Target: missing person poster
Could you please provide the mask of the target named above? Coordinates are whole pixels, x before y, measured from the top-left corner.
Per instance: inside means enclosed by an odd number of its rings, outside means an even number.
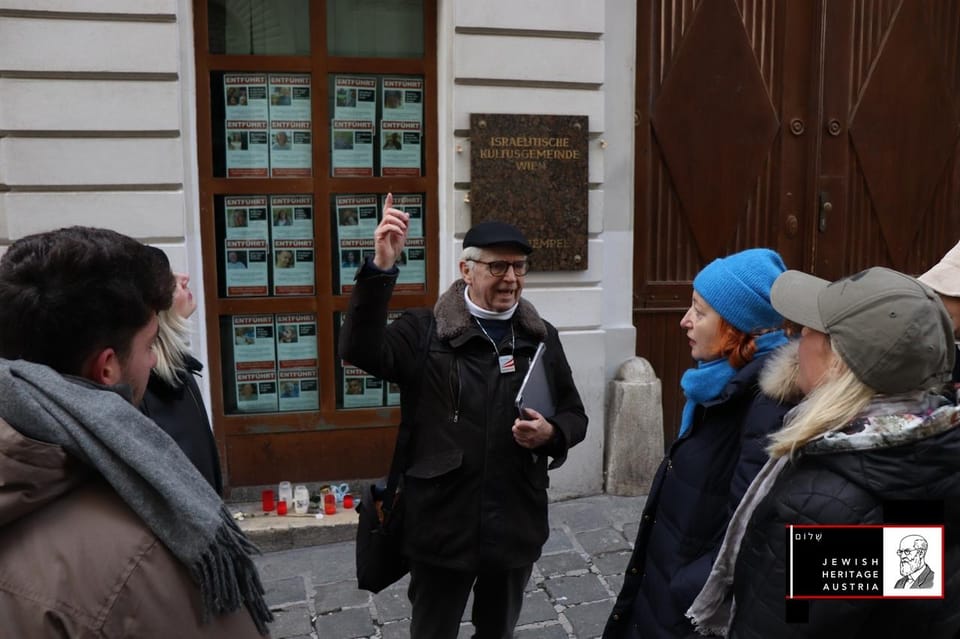
[[[314,229],[313,220],[313,197],[309,195],[275,195],[270,197],[270,218],[272,225],[272,238],[277,239],[301,239],[312,238]]]
[[[359,194],[357,195],[337,195],[334,199],[334,205],[337,224],[337,239],[346,239],[373,238],[378,222],[378,197],[374,194]]]
[[[267,177],[269,162],[267,120],[233,120],[227,119],[225,123],[227,178],[244,178]]]
[[[362,408],[379,407],[384,405],[384,382],[342,359],[338,359],[338,378],[340,382],[340,387],[337,394],[338,408]],[[344,321],[346,313],[336,312],[334,318],[338,332]]]
[[[264,296],[268,294],[267,279],[268,275],[267,262],[269,252],[267,242],[263,240],[246,239],[234,240],[228,239],[224,241],[225,247],[225,266],[226,296],[234,297]]]
[[[311,80],[309,74],[270,74],[268,90],[269,96],[269,137],[270,173],[271,177],[308,177],[312,175],[312,141]]]
[[[271,120],[311,120],[311,74],[269,74],[269,114]]]
[[[408,237],[424,237],[423,220],[424,198],[422,194],[410,194],[394,193],[393,206],[409,215],[408,226]],[[384,195],[381,201],[381,209],[385,200]]]
[[[275,366],[274,319],[272,315],[266,314],[256,315],[236,315],[232,317],[234,344],[233,350],[235,363],[237,370],[272,370]]]
[[[274,279],[273,293],[277,296],[302,295],[313,295],[315,291],[314,242],[312,238],[306,239],[273,239]]]
[[[311,124],[309,120],[282,120],[270,119],[270,140],[271,144],[270,159],[271,177],[310,177],[312,173],[312,139]]]
[[[280,314],[276,315],[277,355],[277,361],[279,369],[306,368],[314,368],[318,367],[317,324],[315,315],[311,314],[297,313],[299,314]]]
[[[265,196],[233,196],[224,198],[225,231],[224,250],[224,259],[226,296],[231,297],[256,296],[264,296],[268,294],[268,237],[269,229]]]
[[[374,248],[374,232],[378,223],[378,196],[375,194],[335,195],[334,202],[336,226],[336,240],[334,244],[337,248],[334,258],[335,290],[339,289],[341,293],[352,291],[355,272],[367,255],[372,255]]]
[[[267,197],[260,195],[252,196],[230,196],[224,197],[226,239],[249,239],[264,240],[268,239],[269,230],[267,212]]]
[[[318,368],[309,369],[282,369],[278,370],[279,395],[279,411],[294,411],[319,410],[318,373]]]
[[[424,195],[419,193],[394,193],[393,207],[405,212],[409,215],[408,226],[408,237],[396,264],[399,270],[399,274],[395,290],[402,291],[425,291],[426,277],[426,253],[423,222],[424,214]],[[386,195],[380,197],[380,208],[384,205]]]
[[[236,371],[236,391],[237,411],[242,412],[273,412],[277,410],[277,384],[276,371]]]
[[[423,79],[410,77],[402,78],[382,78],[382,120],[402,120],[423,123],[423,92],[424,84]]]
[[[277,410],[276,359],[274,333],[275,329],[273,316],[268,314],[258,315],[237,315],[232,318],[233,335],[234,375],[236,391],[237,410],[241,412],[260,412]]]
[[[373,158],[374,124],[373,120],[341,119],[334,119],[331,123],[331,138],[332,142],[331,163],[332,177],[373,177]]]
[[[317,324],[315,315],[300,313],[276,314],[277,358],[279,393],[279,411],[299,410],[314,410],[319,408]]]
[[[335,97],[334,110],[334,119],[343,120],[363,120],[374,121],[376,117],[376,111],[377,79],[372,77],[358,77],[337,75],[334,80],[334,93]]]
[[[347,238],[339,240],[338,245],[339,249],[334,259],[339,261],[339,269],[334,272],[339,272],[340,292],[344,294],[351,292],[354,287],[354,277],[358,268],[367,254],[372,255],[374,250],[374,239],[372,237],[353,239]]]
[[[266,131],[268,118],[267,89],[267,79],[265,74],[229,73],[223,76],[223,86],[225,105],[225,148],[227,177],[266,177],[268,164]]]
[[[268,116],[267,83],[267,75],[260,73],[228,73],[223,76],[225,107],[225,120],[267,121]]]
[[[385,177],[408,176],[418,177],[421,173],[421,156],[422,126],[419,122],[411,121],[396,121],[382,120],[381,124],[380,139],[380,175]]]
[[[270,197],[270,211],[272,223],[273,294],[278,296],[295,295],[313,295],[315,291],[315,257],[312,195],[276,195]]]
[[[425,291],[426,274],[425,251],[425,238],[408,237],[404,247],[396,264],[399,272],[394,291]]]
[[[383,405],[383,381],[367,374],[360,369],[346,364],[343,368],[343,408],[353,408],[378,407]]]

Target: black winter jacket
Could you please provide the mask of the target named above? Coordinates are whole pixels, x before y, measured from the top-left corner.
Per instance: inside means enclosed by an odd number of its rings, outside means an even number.
[[[922,637],[926,639],[951,639],[960,635],[960,507],[960,415],[955,407],[946,407],[927,419],[944,419],[949,428],[932,436],[924,432],[907,442],[885,442],[865,449],[846,450],[820,442],[809,445],[786,467],[755,510],[739,548],[733,584],[736,609],[730,636],[739,639],[779,639],[836,637],[846,639],[870,639],[882,637]],[[850,599],[846,600],[815,600],[807,602],[808,623],[785,623],[785,570],[786,544],[785,525],[790,524],[945,524],[945,599],[909,600]],[[904,518],[920,505],[937,513],[930,519]],[[939,566],[934,577],[941,578]]]
[[[625,580],[603,634],[604,639],[668,639],[697,636],[684,614],[706,581],[724,535],[730,517],[753,478],[766,461],[767,436],[781,426],[783,416],[791,406],[782,404],[762,393],[757,386],[762,368],[770,354],[756,358],[740,369],[716,399],[696,407],[692,426],[685,435],[674,442],[655,476],[646,502],[633,552],[626,569]]]
[[[415,370],[420,339],[430,323],[430,311],[423,309],[407,312],[387,326],[386,314],[396,277],[395,273],[381,273],[366,263],[359,272],[339,341],[341,357],[371,374],[407,387],[413,379],[419,378],[420,394],[413,423],[413,453],[404,475],[405,515],[405,553],[414,560],[458,570],[507,569],[531,564],[538,558],[549,533],[547,514],[547,456],[553,457],[552,468],[564,462],[568,448],[583,440],[588,421],[555,328],[541,319],[532,305],[523,299],[514,315],[516,373],[501,374],[493,346],[471,317],[463,298],[465,284],[458,280],[439,299],[434,310],[436,325],[423,370]],[[514,399],[538,342],[546,340],[545,360],[558,412],[550,419],[558,435],[541,450],[533,452],[514,443],[511,428],[517,415]],[[500,353],[510,352],[510,333],[499,344]]]
[[[218,494],[222,495],[223,489],[220,465],[216,444],[199,387],[194,376],[202,370],[202,364],[187,354],[185,361],[187,370],[177,371],[181,385],[175,389],[152,371],[141,406],[141,410],[171,436]]]

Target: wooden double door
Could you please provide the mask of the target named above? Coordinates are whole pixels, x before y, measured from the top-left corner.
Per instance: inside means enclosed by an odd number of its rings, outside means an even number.
[[[918,275],[960,239],[960,0],[699,0],[642,0],[638,8],[635,206],[634,314],[637,354],[649,360],[663,382],[665,442],[675,439],[683,398],[678,386],[681,373],[693,364],[679,320],[690,302],[691,280],[712,259],[750,247],[763,246],[779,250],[787,265],[831,280],[879,264]]]

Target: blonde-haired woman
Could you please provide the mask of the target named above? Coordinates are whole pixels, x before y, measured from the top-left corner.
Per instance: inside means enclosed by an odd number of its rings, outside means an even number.
[[[960,630],[960,467],[960,410],[938,392],[949,381],[955,358],[951,320],[935,292],[908,276],[885,268],[873,268],[833,283],[791,270],[781,275],[773,286],[770,300],[783,317],[802,325],[796,382],[807,397],[785,418],[784,428],[772,436],[771,459],[753,482],[734,516],[709,580],[687,614],[702,632],[741,638],[843,637],[847,639],[894,637],[954,638]],[[787,524],[907,524],[946,524],[944,560],[942,599],[888,601],[875,599],[809,601],[801,614],[801,623],[785,622]],[[913,569],[907,561],[900,569],[909,578]]]
[[[196,309],[197,303],[189,288],[189,275],[174,272],[176,284],[171,307],[159,313],[159,332],[154,347],[157,357],[157,364],[152,371],[141,409],[143,413],[152,419],[173,438],[218,494],[222,494],[222,481],[216,445],[200,390],[195,379],[204,366],[189,353],[189,330],[188,319]]]

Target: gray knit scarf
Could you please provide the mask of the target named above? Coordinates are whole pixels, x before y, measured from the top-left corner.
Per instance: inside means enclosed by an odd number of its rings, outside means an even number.
[[[777,459],[769,459],[750,485],[731,518],[718,554],[705,585],[685,614],[699,634],[706,635],[728,636],[735,609],[735,601],[732,595],[734,571],[742,539],[752,515],[758,505],[768,493],[787,464],[789,457],[783,456]]]
[[[118,393],[83,380],[66,378],[44,365],[0,359],[0,416],[24,436],[61,446],[72,456],[98,471],[120,496],[187,569],[202,593],[205,619],[246,606],[261,634],[267,634],[267,623],[273,618],[264,600],[262,584],[250,554],[258,552],[237,525],[217,494],[167,434]]]

